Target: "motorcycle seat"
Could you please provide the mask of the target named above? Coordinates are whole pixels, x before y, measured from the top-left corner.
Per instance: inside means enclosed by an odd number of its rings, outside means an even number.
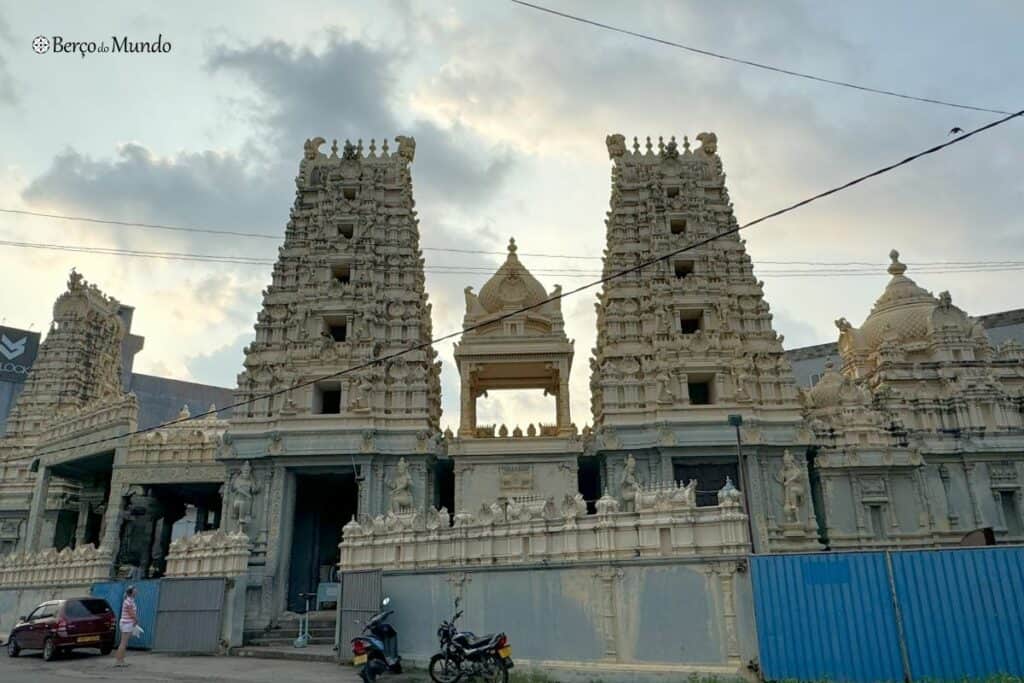
[[[469,637],[464,636],[464,646],[468,649],[475,649],[483,647],[490,643],[495,637],[494,633],[481,637],[479,637],[470,635]]]

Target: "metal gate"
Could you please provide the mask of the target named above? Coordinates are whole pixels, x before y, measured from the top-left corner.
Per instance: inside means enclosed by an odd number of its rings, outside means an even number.
[[[751,563],[761,669],[765,679],[872,681],[980,679],[997,675],[1022,676],[1024,670],[1024,547],[997,547],[976,549],[958,548],[917,551],[853,552],[752,556]]]
[[[345,661],[350,659],[352,653],[347,644],[363,630],[360,622],[364,622],[379,611],[382,598],[382,570],[377,570],[344,572],[340,573],[340,598],[338,602],[338,613],[336,633],[338,660]]]
[[[138,581],[106,581],[93,584],[90,589],[90,594],[95,597],[105,599],[110,605],[119,619],[126,588],[130,585],[136,587],[136,602],[139,625],[143,630],[143,636],[130,638],[128,647],[134,649],[152,649],[156,627],[161,580],[140,580]]]
[[[221,639],[226,580],[222,577],[210,578],[166,578],[162,580],[157,618],[154,650],[183,653],[212,653],[218,651]]]

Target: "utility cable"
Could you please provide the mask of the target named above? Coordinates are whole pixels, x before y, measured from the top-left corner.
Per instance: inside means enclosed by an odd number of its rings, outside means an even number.
[[[0,240],[0,247],[28,248],[100,255],[134,257],[174,261],[267,267],[276,264],[273,260],[250,257],[172,252],[158,252],[75,245]],[[778,279],[806,277],[886,276],[885,264],[874,263],[869,266],[844,267],[844,262],[780,262],[758,261],[758,263],[795,263],[814,267],[802,268],[756,268],[756,275]],[[949,275],[959,273],[1011,272],[1024,270],[1024,261],[1012,261],[935,262],[907,263],[918,274],[934,274]],[[424,266],[424,273],[440,275],[491,275],[496,271],[493,265],[439,265]],[[595,277],[601,274],[597,269],[543,268],[521,269],[534,276],[577,279]],[[400,268],[386,268],[374,267],[375,272],[405,271]]]
[[[912,95],[895,91],[877,88],[796,71],[746,59],[734,57],[704,49],[691,46],[603,23],[521,0],[509,0],[515,4],[584,24],[619,33],[713,58],[777,73],[846,88],[920,102],[974,111],[1003,114],[1009,114],[1012,112],[995,109]]]
[[[513,317],[631,274],[684,253],[791,212],[923,158],[1024,115],[1024,109],[972,130],[941,144],[932,147],[844,183],[759,217],[744,224],[733,227],[656,257],[651,258],[631,267],[611,273],[581,286],[549,296],[540,301],[426,341],[413,344],[407,347],[329,374],[236,402],[218,409],[210,410],[185,418],[179,418],[146,428],[137,429],[122,435],[85,442],[39,453],[38,457],[127,438],[184,422],[198,419],[253,403],[355,372],[419,350],[431,348],[434,344],[461,336],[466,333]]]

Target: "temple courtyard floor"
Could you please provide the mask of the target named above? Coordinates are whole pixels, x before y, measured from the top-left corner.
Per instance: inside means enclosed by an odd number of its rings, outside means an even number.
[[[6,652],[0,653],[0,681],[7,683],[54,683],[79,680],[102,680],[134,682],[169,681],[242,681],[253,683],[289,681],[345,683],[359,683],[359,677],[353,668],[325,662],[316,662],[260,659],[245,657],[178,656],[128,651],[128,666],[115,668],[113,655],[104,656],[84,651],[69,654],[50,662],[43,661],[39,653],[23,653],[17,658],[7,657]],[[413,683],[430,680],[424,671],[395,677],[387,677],[390,683]]]

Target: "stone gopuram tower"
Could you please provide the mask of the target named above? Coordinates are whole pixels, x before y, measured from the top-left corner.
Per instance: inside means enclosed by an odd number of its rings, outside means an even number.
[[[595,446],[604,457],[603,482],[615,491],[627,480],[638,480],[641,488],[697,479],[698,503],[714,504],[713,495],[729,479],[748,488],[752,508],[764,510],[753,533],[759,547],[808,547],[814,544],[816,524],[807,494],[800,498],[796,510],[783,514],[787,500],[783,470],[783,453],[790,448],[799,460],[805,494],[809,490],[802,455],[809,437],[803,428],[796,385],[763,295],[742,240],[734,233],[605,283],[597,305],[597,344],[590,363]],[[691,151],[688,140],[640,144],[635,137],[630,151],[622,135],[610,135],[606,141],[613,166],[604,271],[606,277],[736,226],[714,133],[699,134],[700,148]],[[740,415],[747,468],[740,482],[735,430],[728,416]],[[636,464],[625,465],[630,453]]]
[[[319,151],[324,139],[307,140],[296,183],[296,197],[270,286],[265,290],[254,342],[245,349],[244,371],[238,376],[237,400],[246,402],[235,409],[221,455],[233,473],[226,489],[225,509],[245,512],[227,516],[228,529],[244,529],[253,541],[252,563],[263,574],[260,600],[261,618],[271,618],[284,607],[296,608],[296,594],[316,589],[336,564],[342,525],[353,518],[424,508],[433,502],[433,465],[440,414],[440,365],[430,345],[384,362],[375,360],[431,339],[430,307],[424,288],[423,264],[409,167],[414,158],[415,140],[399,136],[396,148],[334,143],[328,154]],[[234,504],[237,487],[245,504]],[[241,471],[247,460],[251,471]]]

